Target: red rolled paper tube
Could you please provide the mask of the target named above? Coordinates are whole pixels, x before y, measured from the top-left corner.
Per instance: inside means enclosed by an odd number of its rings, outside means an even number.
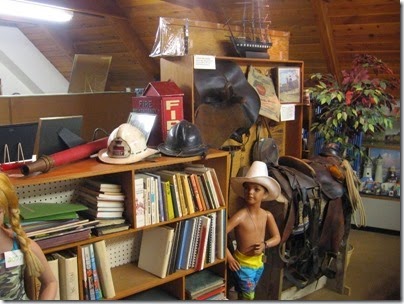
[[[21,171],[24,175],[28,175],[34,172],[48,172],[51,168],[83,159],[87,158],[100,150],[107,147],[108,141],[108,136],[100,139],[84,144],[68,149],[58,152],[48,156],[42,156],[36,161],[21,167]]]

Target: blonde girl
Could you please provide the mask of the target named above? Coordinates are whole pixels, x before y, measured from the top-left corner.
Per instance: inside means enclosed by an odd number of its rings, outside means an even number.
[[[18,197],[11,182],[6,174],[0,172],[0,300],[29,300],[27,293],[31,291],[33,279],[38,278],[41,284],[38,300],[54,300],[57,292],[58,285],[44,254],[38,244],[27,237],[20,224],[20,214]],[[8,225],[5,224],[5,218],[8,218]]]

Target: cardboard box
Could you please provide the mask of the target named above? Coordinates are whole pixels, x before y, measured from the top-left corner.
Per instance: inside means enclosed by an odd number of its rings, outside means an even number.
[[[159,144],[164,142],[171,127],[180,121],[184,119],[183,102],[183,98],[184,94],[178,86],[173,81],[160,81],[156,82],[150,82],[144,90],[143,96],[133,97],[132,102],[133,112],[158,114],[157,116],[148,141],[148,146],[156,146]]]

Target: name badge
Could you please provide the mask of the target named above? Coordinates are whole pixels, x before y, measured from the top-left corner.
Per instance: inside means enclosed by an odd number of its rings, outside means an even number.
[[[22,265],[24,264],[24,260],[23,253],[22,254],[21,250],[14,250],[12,251],[8,251],[4,253],[5,259],[5,267],[8,268],[17,266]]]

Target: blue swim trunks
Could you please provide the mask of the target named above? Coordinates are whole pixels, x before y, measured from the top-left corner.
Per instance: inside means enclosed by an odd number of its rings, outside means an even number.
[[[239,270],[234,272],[235,278],[237,283],[235,287],[237,292],[241,293],[244,299],[253,300],[255,296],[255,290],[264,269],[264,265],[262,259],[263,254],[256,256],[248,256],[243,254],[236,250],[234,254],[234,258],[239,262],[241,266]]]

